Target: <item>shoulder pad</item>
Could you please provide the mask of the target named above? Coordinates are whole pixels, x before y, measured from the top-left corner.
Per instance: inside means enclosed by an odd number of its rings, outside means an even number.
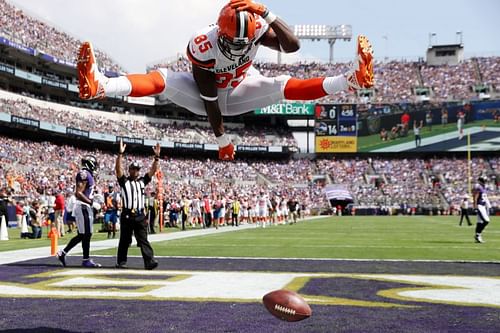
[[[195,33],[190,40],[186,52],[187,56],[190,61],[200,67],[210,69],[215,66],[215,58],[217,43],[217,35],[216,26],[209,26]]]
[[[87,170],[80,170],[79,174],[77,175],[77,179],[80,180],[87,180],[89,176],[89,174]]]

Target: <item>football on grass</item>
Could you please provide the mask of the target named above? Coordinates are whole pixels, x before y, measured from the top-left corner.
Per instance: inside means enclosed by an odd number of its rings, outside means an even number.
[[[312,310],[306,301],[298,294],[292,291],[286,290],[275,290],[263,296],[263,302],[268,311],[276,317],[283,320],[291,322],[303,320],[311,316]]]

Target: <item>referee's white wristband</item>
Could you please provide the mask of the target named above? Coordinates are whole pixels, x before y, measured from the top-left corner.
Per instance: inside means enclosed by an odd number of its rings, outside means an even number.
[[[200,95],[200,96],[203,100],[213,102],[213,101],[217,101],[218,100],[218,96],[213,97],[205,96],[201,94]]]
[[[228,146],[230,143],[231,145],[231,141],[228,135],[222,134],[221,136],[217,137],[216,138],[218,144],[220,148]]]
[[[267,14],[265,17],[263,17],[265,21],[269,24],[273,23],[277,18],[277,16],[271,12],[269,10]]]

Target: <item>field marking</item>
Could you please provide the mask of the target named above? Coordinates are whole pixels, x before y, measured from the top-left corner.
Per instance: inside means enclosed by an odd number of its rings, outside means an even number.
[[[303,286],[313,279],[332,279],[341,278],[399,282],[409,286],[379,290],[377,294],[387,298],[408,301],[425,302],[474,306],[500,307],[500,277],[494,277],[412,274],[319,273],[293,272],[204,271],[176,270],[154,271],[131,271],[126,279],[122,278],[123,271],[112,269],[93,270],[83,269],[63,269],[30,275],[40,280],[36,283],[0,282],[0,297],[57,298],[126,299],[237,302],[259,302],[263,295],[273,290],[285,288],[299,292]],[[408,307],[389,300],[381,302],[369,301],[355,296],[338,298],[333,295],[313,295],[303,294],[307,301],[315,304],[372,307]],[[131,286],[136,288],[132,290],[119,290],[119,286]],[[157,279],[142,279],[141,276],[158,277]],[[238,281],[238,283],[227,283],[227,281]],[[213,288],[214,284],[220,288]]]
[[[483,264],[500,263],[500,261],[492,260],[456,260],[446,259],[442,260],[436,259],[379,259],[353,258],[355,259],[347,258],[316,258],[294,257],[289,258],[273,257],[235,257],[227,256],[229,257],[213,256],[159,256],[155,255],[155,258],[172,259],[199,259],[208,260],[212,259],[217,260],[252,260],[285,261],[337,261],[341,262],[345,261],[364,262],[406,262],[441,263],[439,262],[448,263],[474,263]],[[110,258],[114,258],[116,255],[99,255],[96,257]],[[137,258],[142,259],[142,255],[128,255],[129,258]],[[132,271],[130,269],[127,273]]]
[[[150,242],[156,242],[195,237],[210,235],[216,235],[221,233],[234,231],[258,229],[254,224],[245,224],[238,228],[229,226],[219,228],[218,230],[214,229],[200,229],[174,233],[149,235]],[[49,257],[50,251],[50,247],[42,247],[25,249],[10,251],[0,251],[0,266],[7,264]],[[418,247],[384,246],[373,246],[339,245],[319,246],[315,245],[314,247],[333,248],[355,248],[359,247],[364,248],[393,248],[410,249],[414,248],[431,249],[440,249],[444,247],[450,248],[450,246],[422,246]],[[104,250],[112,248],[116,249],[118,244],[118,239],[111,239],[91,242],[91,251],[95,251]],[[478,249],[482,246],[472,243],[462,246],[453,246],[452,249]],[[333,216],[314,216],[300,220],[299,225],[303,222],[331,218]],[[444,224],[447,222],[435,217],[425,216],[425,221],[435,223]],[[451,260],[448,262],[492,262],[496,263],[500,261],[477,261],[471,260],[461,261]],[[77,247],[69,254],[72,256],[81,254],[81,248]],[[285,258],[282,260],[309,260],[309,258]],[[362,224],[353,224],[352,229],[362,228]],[[402,218],[420,218],[423,216],[402,216]],[[331,260],[357,260],[347,258],[343,259],[334,258]],[[492,233],[496,234],[500,232],[495,230],[487,231],[487,233]],[[488,240],[488,243],[496,243],[499,241],[493,240]],[[404,259],[394,259],[397,261],[407,261]],[[427,223],[418,227],[425,228]],[[375,216],[383,219],[387,216]],[[279,230],[274,228],[270,228],[266,230]],[[434,262],[443,262],[443,260],[437,260]],[[179,248],[183,244],[176,244]],[[244,257],[236,257],[241,260]],[[192,257],[195,258],[206,258],[204,257]],[[134,240],[132,245],[136,244]],[[210,245],[204,247],[213,247]],[[310,246],[301,246],[304,247],[312,247]],[[257,258],[261,260],[265,258]],[[64,247],[61,244],[60,248]],[[319,258],[313,260],[320,260]],[[374,261],[379,259],[372,259]]]
[[[287,248],[372,248],[395,249],[440,249],[444,248],[461,249],[481,249],[481,245],[472,243],[467,245],[461,246],[451,246],[448,244],[444,244],[441,246],[406,246],[378,245],[320,245],[316,244],[312,245],[286,245]],[[180,244],[174,245],[177,247],[181,247],[216,248],[225,247],[229,248],[238,247],[255,247],[254,244],[245,245],[239,244],[191,244],[191,243],[186,245]],[[269,244],[263,245],[259,244],[259,246],[264,247],[280,248],[285,247],[282,245],[277,245]],[[489,243],[500,243],[500,241],[489,241]]]

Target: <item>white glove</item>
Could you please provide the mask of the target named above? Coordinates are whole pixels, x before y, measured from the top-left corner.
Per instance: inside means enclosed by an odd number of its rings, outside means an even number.
[[[92,206],[95,210],[100,211],[101,207],[101,206],[98,202],[94,201],[92,202]]]
[[[105,202],[104,197],[102,194],[95,194],[92,199],[93,201],[94,202],[98,202],[96,203],[103,204]]]

